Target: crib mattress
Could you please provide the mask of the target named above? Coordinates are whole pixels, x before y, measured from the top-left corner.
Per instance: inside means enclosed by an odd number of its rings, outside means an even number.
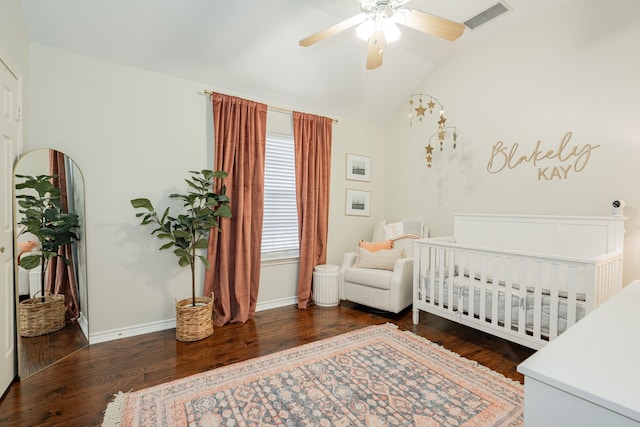
[[[460,293],[462,289],[462,309],[465,313],[469,313],[469,291],[472,283],[474,287],[473,298],[473,311],[476,316],[480,313],[480,300],[485,297],[485,317],[487,321],[492,321],[493,288],[491,284],[484,285],[481,281],[465,276],[458,275],[444,279],[443,294],[444,307],[448,301],[449,283],[453,282],[453,310],[458,310]],[[541,305],[541,334],[548,338],[549,332],[551,298],[548,291],[543,291]],[[534,294],[532,289],[527,289],[526,293],[525,316],[525,327],[528,332],[533,332],[534,310]],[[558,314],[557,325],[559,334],[567,329],[567,322],[568,304],[566,296],[561,295],[558,299]],[[515,328],[519,325],[520,305],[519,291],[514,289],[512,294],[510,307],[511,313],[511,326]],[[501,284],[498,291],[498,322],[505,323],[505,306],[506,292]],[[430,302],[430,281],[428,277],[421,277],[420,296],[421,301]],[[586,310],[584,301],[576,300],[576,322],[585,316]],[[435,304],[439,305],[439,294],[437,286],[434,292]]]

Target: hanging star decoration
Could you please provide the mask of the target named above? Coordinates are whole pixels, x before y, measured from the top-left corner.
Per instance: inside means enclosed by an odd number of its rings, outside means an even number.
[[[430,95],[426,94],[412,94],[409,100],[410,111],[409,114],[410,126],[412,125],[412,121],[415,113],[415,117],[419,117],[418,118],[421,123],[425,117],[427,110],[431,115],[437,104],[442,111],[442,105],[437,99]],[[423,99],[429,99],[425,106]],[[416,107],[413,106],[417,103]]]
[[[443,144],[446,137],[446,131],[442,130],[441,130],[437,133],[438,135],[438,137],[440,145],[440,151],[443,151]]]
[[[430,143],[425,147],[426,151],[426,157],[427,167],[430,168],[432,167],[433,155],[432,157],[433,152],[433,148]]]
[[[446,120],[447,120],[444,115],[444,111],[441,111],[440,116],[438,123],[440,129],[444,128],[445,126]]]
[[[410,108],[409,115],[410,126],[412,126],[414,117],[417,117],[421,123],[426,116],[427,110],[431,115],[437,106],[440,111],[437,122],[438,126],[438,130],[428,139],[428,144],[424,147],[426,151],[426,156],[425,158],[428,168],[432,167],[434,155],[434,147],[431,141],[437,136],[440,147],[440,151],[444,151],[444,145],[449,137],[452,141],[452,147],[454,150],[457,146],[458,133],[455,127],[446,125],[447,120],[442,103],[438,99],[431,95],[423,93],[419,93],[410,95],[409,104]]]
[[[430,168],[432,167],[433,157],[433,148],[430,142],[437,136],[440,146],[440,151],[443,151],[445,141],[450,135],[451,137],[453,150],[457,147],[457,142],[458,136],[457,131],[455,127],[446,127],[442,126],[429,138],[427,147],[425,147],[427,150],[427,167]]]
[[[425,117],[425,113],[427,109],[424,107],[423,106],[421,102],[420,104],[415,110],[417,114],[420,118],[420,121],[422,121],[422,118]]]

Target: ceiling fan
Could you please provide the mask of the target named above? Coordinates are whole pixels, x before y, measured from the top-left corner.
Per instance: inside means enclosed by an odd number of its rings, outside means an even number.
[[[382,65],[383,53],[386,43],[397,39],[400,34],[396,24],[400,24],[428,34],[436,36],[446,40],[452,41],[461,36],[464,31],[464,25],[459,23],[432,15],[413,9],[402,8],[409,0],[359,0],[361,5],[361,13],[307,37],[299,41],[300,46],[307,47],[359,24],[357,30],[358,36],[368,41],[367,69],[375,69]]]

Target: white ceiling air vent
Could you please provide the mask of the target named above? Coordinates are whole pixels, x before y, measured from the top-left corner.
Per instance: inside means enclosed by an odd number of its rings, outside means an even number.
[[[464,22],[464,25],[473,30],[509,10],[503,3],[498,3],[493,6],[480,13],[475,16]]]

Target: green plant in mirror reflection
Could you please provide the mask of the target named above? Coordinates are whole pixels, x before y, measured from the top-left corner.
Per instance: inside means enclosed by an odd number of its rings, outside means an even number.
[[[15,185],[17,191],[28,190],[16,195],[17,202],[20,207],[19,212],[24,215],[19,223],[25,226],[24,232],[29,232],[37,238],[40,249],[39,253],[23,256],[20,261],[20,266],[28,270],[40,266],[41,296],[45,296],[45,277],[49,259],[60,257],[67,265],[71,262],[59,251],[60,247],[78,240],[75,230],[79,227],[79,217],[74,213],[65,212],[62,205],[60,191],[51,181],[58,177],[54,175],[40,175],[36,176],[22,175],[16,175],[16,179],[25,180]]]

